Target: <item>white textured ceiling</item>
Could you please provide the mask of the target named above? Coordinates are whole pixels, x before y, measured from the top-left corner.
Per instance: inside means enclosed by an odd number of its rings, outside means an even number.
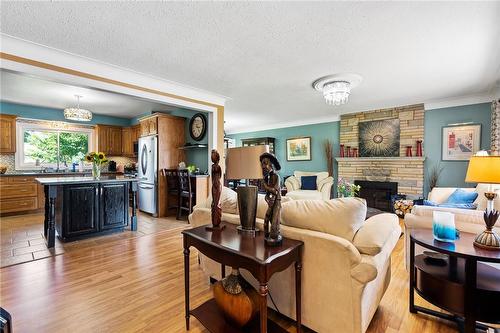
[[[233,132],[265,125],[329,117],[337,113],[432,101],[478,94],[492,94],[500,76],[500,29],[497,21],[500,16],[500,1],[487,2],[118,2],[1,2],[1,31],[10,35],[217,93],[231,98],[226,105],[227,132]],[[321,95],[311,88],[311,82],[321,76],[341,72],[356,72],[365,79],[352,93],[349,104],[336,108],[325,105]]]
[[[91,110],[93,113],[126,118],[132,118],[153,111],[171,111],[176,109],[175,107],[152,102],[136,98],[126,95],[118,94],[105,91],[80,87],[42,79],[39,78],[1,70],[0,75],[1,80],[0,99],[9,102],[38,106],[58,109],[62,109],[75,106],[77,102],[75,95],[83,96],[80,100],[80,107]]]

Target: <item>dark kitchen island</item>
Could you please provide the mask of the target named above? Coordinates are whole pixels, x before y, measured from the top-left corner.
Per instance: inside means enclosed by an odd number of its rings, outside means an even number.
[[[99,180],[91,177],[42,177],[35,179],[44,186],[45,196],[45,208],[44,233],[48,249],[55,246],[55,230],[63,241],[67,241],[100,234],[113,231],[122,230],[129,224],[129,190],[132,190],[132,214],[130,218],[130,229],[133,231],[137,230],[136,202],[137,180],[133,178],[126,178],[122,176],[102,176]]]

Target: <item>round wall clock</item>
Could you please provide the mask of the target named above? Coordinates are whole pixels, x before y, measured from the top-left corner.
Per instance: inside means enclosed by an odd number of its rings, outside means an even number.
[[[197,113],[191,118],[189,126],[190,134],[190,135],[194,140],[198,141],[202,140],[205,135],[207,127],[207,121],[205,115],[201,113]]]

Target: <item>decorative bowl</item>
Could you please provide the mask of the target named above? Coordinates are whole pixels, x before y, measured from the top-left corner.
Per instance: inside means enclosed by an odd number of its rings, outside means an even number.
[[[5,174],[5,173],[7,170],[7,166],[4,165],[0,165],[0,174]]]

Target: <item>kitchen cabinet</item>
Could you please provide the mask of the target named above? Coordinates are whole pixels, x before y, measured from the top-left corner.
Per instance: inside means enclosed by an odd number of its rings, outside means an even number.
[[[38,195],[39,188],[35,181],[34,177],[26,177],[22,176],[16,177],[10,177],[2,176],[0,179],[0,213],[12,213],[37,210],[39,208]]]
[[[98,201],[98,196],[96,192],[98,189],[97,185],[93,184],[86,184],[84,185],[75,185],[67,186],[64,190],[63,201],[64,199],[63,207],[65,208],[63,212],[64,216],[63,223],[56,223],[56,229],[59,235],[64,239],[70,238],[96,232],[98,231],[97,217]]]
[[[0,153],[16,153],[16,116],[4,114],[0,114]]]
[[[118,126],[104,125],[97,125],[96,129],[97,131],[97,137],[98,151],[103,152],[108,155],[117,156],[122,155],[122,128]]]
[[[140,129],[141,137],[144,136],[153,135],[158,134],[158,115],[153,115],[153,116],[141,119],[140,122]]]
[[[134,143],[137,142],[140,135],[140,125],[134,125],[136,126],[122,128],[122,155],[124,156],[133,157],[135,156],[134,149]]]
[[[126,226],[128,221],[128,183],[118,183],[106,184],[104,183],[99,186],[100,207],[99,211],[100,217],[100,230],[107,230]]]

